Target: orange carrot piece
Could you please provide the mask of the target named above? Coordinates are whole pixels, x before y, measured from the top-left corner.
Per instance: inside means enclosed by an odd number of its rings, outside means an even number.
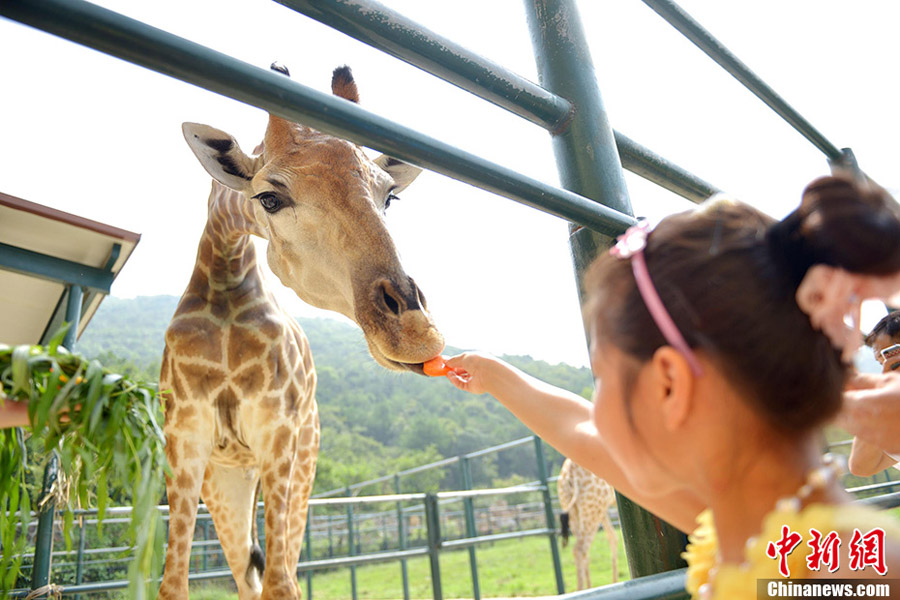
[[[425,374],[432,377],[436,377],[443,376],[452,371],[453,369],[446,364],[443,357],[439,355],[423,363],[423,369]]]

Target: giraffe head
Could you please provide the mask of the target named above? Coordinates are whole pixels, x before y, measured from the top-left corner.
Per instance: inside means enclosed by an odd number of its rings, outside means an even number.
[[[268,239],[267,262],[281,282],[309,304],[347,316],[361,327],[373,358],[387,369],[422,372],[422,363],[442,352],[444,342],[428,311],[423,293],[403,268],[396,248],[386,228],[384,213],[391,201],[413,181],[422,170],[385,155],[372,160],[356,145],[270,114],[260,155],[246,155],[231,135],[205,125],[186,123],[182,127],[187,142],[205,169],[220,183],[241,193],[247,214],[251,214],[251,232]],[[333,93],[357,103],[358,95],[349,67],[336,68],[332,82]]]

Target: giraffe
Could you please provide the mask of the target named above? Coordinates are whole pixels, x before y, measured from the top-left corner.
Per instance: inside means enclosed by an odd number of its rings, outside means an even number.
[[[618,543],[616,535],[609,517],[608,510],[616,501],[614,488],[601,478],[567,458],[562,465],[557,483],[557,492],[562,512],[561,516],[563,545],[567,544],[570,528],[576,539],[572,549],[576,566],[578,590],[590,588],[589,555],[590,547],[599,525],[605,530],[611,553],[612,582],[617,582]]]
[[[281,282],[309,304],[348,316],[361,327],[374,360],[388,369],[423,374],[422,362],[439,354],[444,344],[416,284],[404,271],[383,219],[386,207],[421,171],[385,155],[371,161],[358,146],[270,114],[264,138],[256,156],[246,155],[232,136],[210,126],[186,123],[182,127],[187,144],[214,180],[208,202],[208,220],[201,238],[193,273],[167,330],[160,377],[170,473],[166,480],[170,514],[169,541],[159,599],[187,600],[189,554],[200,497],[211,514],[241,600],[301,599],[296,573],[318,453],[320,430],[315,396],[316,376],[308,341],[296,321],[280,309],[263,278],[251,236],[267,239],[266,261]],[[332,92],[355,103],[359,94],[350,70],[342,66],[333,72]],[[253,531],[258,483],[265,501],[265,563]]]

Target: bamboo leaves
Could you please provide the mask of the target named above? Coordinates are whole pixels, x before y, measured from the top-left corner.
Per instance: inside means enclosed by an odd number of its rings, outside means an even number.
[[[143,384],[106,371],[97,361],[88,361],[60,346],[64,332],[58,332],[46,347],[34,346],[0,347],[0,403],[11,401],[27,402],[32,435],[27,443],[22,429],[0,430],[0,598],[14,585],[25,549],[27,526],[39,492],[27,474],[26,446],[46,455],[54,452],[59,456],[62,493],[56,498],[57,508],[63,511],[63,525],[67,545],[71,544],[74,510],[95,505],[99,510],[98,520],[102,520],[112,497],[119,504],[132,504],[134,508],[128,533],[135,555],[129,573],[129,595],[136,598],[151,596],[162,562],[163,527],[156,507],[164,487],[164,436],[159,424],[162,416],[155,385]]]

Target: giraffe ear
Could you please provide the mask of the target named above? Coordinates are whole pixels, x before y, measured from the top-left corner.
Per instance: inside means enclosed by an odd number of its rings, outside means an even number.
[[[407,163],[386,155],[381,155],[373,162],[392,177],[396,185],[394,192],[399,193],[408,187],[423,170]]]
[[[189,146],[207,172],[215,179],[224,185],[237,191],[242,191],[248,187],[253,176],[257,169],[256,161],[241,150],[236,140],[230,135],[222,131],[206,125],[191,123],[183,123],[182,128],[184,136]]]

